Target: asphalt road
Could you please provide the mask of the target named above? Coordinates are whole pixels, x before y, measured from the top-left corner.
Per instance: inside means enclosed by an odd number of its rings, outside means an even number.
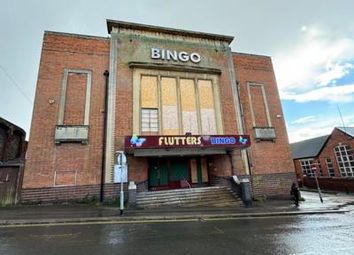
[[[267,218],[256,218],[229,220],[186,222],[123,224],[110,224],[59,226],[52,225],[37,227],[12,227],[0,228],[0,255],[58,254],[63,255],[71,254],[84,255],[97,254],[101,255],[110,254],[142,254],[146,255],[153,254],[304,254],[308,255],[319,254],[336,254],[341,255],[354,254],[354,215],[353,211],[349,213]]]

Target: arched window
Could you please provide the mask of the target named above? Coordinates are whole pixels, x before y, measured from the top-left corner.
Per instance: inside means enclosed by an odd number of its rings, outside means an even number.
[[[340,170],[341,176],[345,177],[348,176],[354,176],[354,155],[351,146],[347,145],[343,145],[339,144],[341,145],[336,146],[334,150],[335,150],[335,153],[337,160],[338,165]]]

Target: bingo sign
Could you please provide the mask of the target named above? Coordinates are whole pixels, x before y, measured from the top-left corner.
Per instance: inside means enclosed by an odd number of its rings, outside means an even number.
[[[217,147],[222,148],[246,148],[250,146],[250,139],[249,135],[205,135],[197,136],[199,135],[171,136],[142,136],[134,135],[125,137],[125,149],[139,149],[162,148],[213,148]]]

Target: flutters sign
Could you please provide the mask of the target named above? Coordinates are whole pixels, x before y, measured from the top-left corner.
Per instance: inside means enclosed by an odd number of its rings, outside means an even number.
[[[235,147],[244,148],[250,146],[250,137],[247,135],[211,135],[199,136],[195,135],[179,136],[142,136],[134,135],[125,137],[125,149],[133,148],[137,149],[162,148],[171,148],[188,147],[192,148],[203,147]]]

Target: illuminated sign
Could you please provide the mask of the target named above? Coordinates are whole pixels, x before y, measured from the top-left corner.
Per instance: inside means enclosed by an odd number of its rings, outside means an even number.
[[[194,52],[190,54],[184,51],[179,52],[175,50],[170,50],[155,48],[151,48],[151,57],[152,59],[156,59],[179,62],[177,61],[186,62],[190,61],[194,63],[199,63],[201,60],[201,56],[197,53]]]
[[[125,137],[125,148],[127,149],[132,148],[136,149],[163,148],[196,148],[201,147],[203,148],[214,147],[243,148],[250,147],[250,137],[247,135],[202,135],[170,136],[140,136],[134,135]]]

